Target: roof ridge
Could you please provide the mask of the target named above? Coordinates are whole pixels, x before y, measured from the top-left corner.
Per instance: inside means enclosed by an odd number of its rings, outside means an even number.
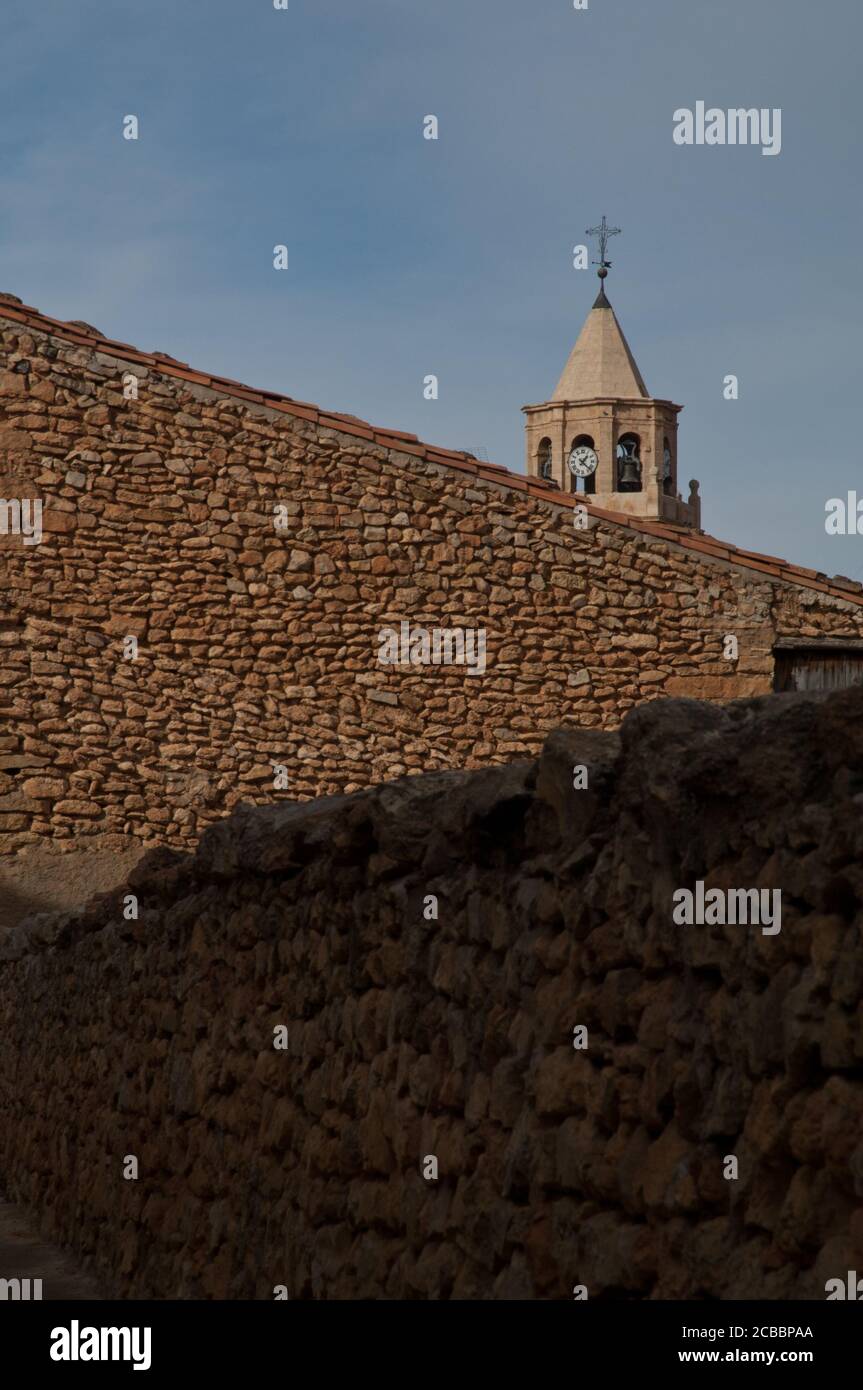
[[[196,370],[162,352],[147,353],[127,343],[108,338],[81,321],[65,321],[52,318],[10,294],[0,293],[0,317],[111,355],[140,361],[163,374],[206,386],[249,403],[283,411],[341,433],[365,438],[393,451],[404,453],[520,491],[528,491],[532,497],[559,506],[585,505],[590,514],[613,525],[777,578],[782,581],[823,592],[841,600],[863,606],[863,585],[836,575],[834,582],[824,573],[795,565],[780,558],[749,551],[701,532],[670,532],[661,524],[594,507],[585,495],[562,492],[550,481],[511,471],[504,466],[480,460],[467,451],[455,451],[421,441],[413,433],[376,426],[351,415],[342,414],[271,391],[257,390],[236,381]]]

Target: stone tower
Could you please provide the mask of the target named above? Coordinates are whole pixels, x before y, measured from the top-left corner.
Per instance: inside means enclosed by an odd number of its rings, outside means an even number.
[[[690,529],[700,529],[700,504],[697,481],[690,482],[687,501],[678,492],[677,417],[682,407],[667,400],[651,398],[603,286],[610,262],[600,263],[600,291],[565,366],[552,398],[543,404],[524,407],[528,475],[549,478],[563,491],[583,493],[596,507]]]

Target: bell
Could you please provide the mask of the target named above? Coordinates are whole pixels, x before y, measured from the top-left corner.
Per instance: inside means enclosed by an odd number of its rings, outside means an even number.
[[[618,491],[638,490],[641,484],[640,467],[637,457],[628,453],[618,464]]]

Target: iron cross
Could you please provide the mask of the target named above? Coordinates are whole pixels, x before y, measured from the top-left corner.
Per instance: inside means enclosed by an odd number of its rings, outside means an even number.
[[[599,265],[601,269],[610,267],[612,263],[606,259],[607,243],[611,237],[620,233],[622,229],[609,227],[604,214],[600,225],[591,229],[587,229],[586,235],[598,238],[600,260],[591,262]]]

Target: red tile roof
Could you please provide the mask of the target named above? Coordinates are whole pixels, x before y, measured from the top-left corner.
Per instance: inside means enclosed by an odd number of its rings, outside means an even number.
[[[315,405],[269,391],[257,391],[237,381],[193,370],[189,365],[161,352],[147,353],[131,345],[107,338],[82,321],[65,322],[50,317],[10,295],[0,294],[0,317],[44,333],[141,364],[166,375],[173,376],[249,402],[287,413],[340,433],[371,441],[382,447],[415,456],[530,495],[556,505],[573,508],[578,503],[586,505],[590,514],[608,523],[663,540],[687,550],[761,573],[767,577],[812,589],[863,608],[863,585],[837,575],[831,579],[823,573],[794,565],[782,559],[742,549],[704,534],[681,530],[667,524],[639,519],[592,506],[589,497],[559,491],[555,483],[510,471],[503,466],[476,459],[473,455],[423,443],[415,435],[388,428],[378,428],[351,415],[325,411]]]

